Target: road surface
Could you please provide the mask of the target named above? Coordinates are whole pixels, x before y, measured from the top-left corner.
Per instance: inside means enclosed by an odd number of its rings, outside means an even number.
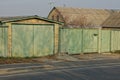
[[[78,62],[80,61],[76,62],[69,62],[67,63],[65,62],[53,64],[52,65],[56,66],[55,68],[47,69],[37,69],[32,71],[24,72],[26,73],[11,74],[7,75],[9,74],[0,75],[0,80],[120,80],[120,60],[111,60],[103,61],[105,60],[101,60],[99,61],[88,61]],[[61,64],[63,65],[62,68],[58,68],[57,64],[58,65],[59,65]],[[70,64],[74,64],[74,66],[69,66],[68,63]],[[75,65],[75,64],[79,64],[80,65]],[[68,66],[66,67],[67,64]]]

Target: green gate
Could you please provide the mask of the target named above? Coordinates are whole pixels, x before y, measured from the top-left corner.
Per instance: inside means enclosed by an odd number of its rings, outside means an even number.
[[[7,42],[9,41],[7,40],[8,38],[8,28],[6,27],[0,26],[0,57],[7,57],[7,50],[8,46],[7,48],[8,44]]]
[[[60,29],[60,50],[62,53],[65,52],[72,54],[81,53],[81,48],[82,34],[81,36],[82,29]]]
[[[13,24],[12,27],[12,56],[15,57],[36,57],[49,55],[53,54],[54,46],[54,38],[53,27],[54,29],[53,25],[41,25],[35,24],[37,25],[29,24]]]
[[[103,30],[105,29],[101,30],[101,52],[110,52],[111,44],[111,30]]]
[[[99,33],[98,35],[98,29],[83,29],[83,38],[82,36],[83,40],[83,51],[84,53],[91,52],[98,52],[98,37]]]
[[[98,29],[72,29],[69,28],[65,29],[60,29],[60,52],[67,52],[71,54],[85,53],[90,52],[98,52]]]

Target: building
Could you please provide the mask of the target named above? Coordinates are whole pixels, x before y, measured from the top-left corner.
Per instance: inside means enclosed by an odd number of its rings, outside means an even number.
[[[57,53],[58,39],[59,26],[61,25],[61,23],[51,20],[50,20],[46,18],[40,17],[36,15],[34,16],[26,16],[8,17],[1,17],[0,20],[0,45],[1,43],[0,50],[0,56],[3,57],[37,57],[42,56],[51,55],[55,53]]]
[[[120,32],[120,28],[119,30],[120,24],[120,14],[119,10],[115,10],[101,9],[90,9],[76,8],[58,7],[54,7],[51,11],[48,16],[49,19],[52,19],[56,21],[64,22],[64,26],[65,28],[60,29],[61,33],[60,34],[60,52],[65,52],[71,54],[87,53],[96,52],[100,53],[113,52],[120,52]],[[75,29],[78,28],[80,29]],[[92,29],[95,28],[97,29]],[[74,29],[71,29],[72,28]]]
[[[114,11],[115,13],[115,10],[99,9],[89,9],[79,8],[75,8],[59,7],[54,7],[51,11],[48,16],[48,19],[51,19],[57,21],[64,22],[64,26],[67,27],[90,27],[90,28],[94,27],[96,28],[101,27],[101,25]]]
[[[109,18],[108,16],[108,20],[107,18],[106,21],[102,24],[103,28],[116,28],[120,29],[120,12],[117,12],[113,13]]]

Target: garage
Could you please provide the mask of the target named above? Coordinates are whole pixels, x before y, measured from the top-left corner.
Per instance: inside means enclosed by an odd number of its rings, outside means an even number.
[[[58,52],[58,39],[59,27],[61,24],[61,23],[54,21],[41,17],[34,15],[36,16],[26,16],[8,17],[0,18],[1,27],[2,25],[7,26],[7,31],[5,28],[4,32],[1,31],[4,31],[0,28],[0,35],[0,41],[2,41],[4,41],[0,43],[2,46],[4,42],[4,46],[0,47],[0,57],[36,57],[47,56],[55,54]],[[4,40],[2,39],[3,35],[4,36]],[[4,33],[5,31],[8,33]]]

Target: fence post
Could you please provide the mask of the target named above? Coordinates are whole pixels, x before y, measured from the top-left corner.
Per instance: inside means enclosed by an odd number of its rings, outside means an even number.
[[[102,37],[101,39],[101,33],[102,31],[101,26],[98,30],[98,52],[100,55],[101,51],[101,41]]]
[[[5,24],[8,26],[8,53],[7,57],[12,57],[12,24],[10,23]]]
[[[112,30],[110,28],[110,49],[109,49],[111,53],[112,49]]]
[[[55,24],[55,25],[54,29],[55,27],[54,32],[54,54],[58,54],[59,42],[59,25],[57,24]]]
[[[83,46],[84,45],[83,41],[84,43],[83,38],[83,28],[81,28],[82,30],[82,34],[81,32],[82,36],[81,45],[81,49],[82,55],[84,53]]]

